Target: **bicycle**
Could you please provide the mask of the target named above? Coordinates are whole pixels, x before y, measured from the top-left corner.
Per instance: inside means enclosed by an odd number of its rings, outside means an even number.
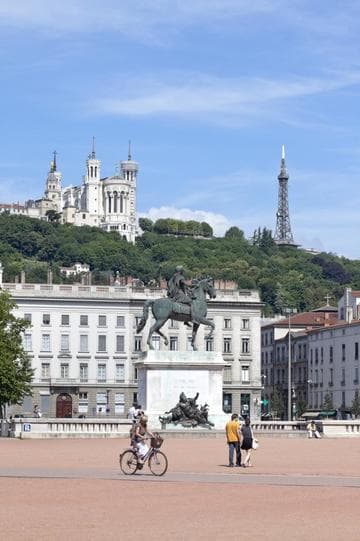
[[[125,475],[131,475],[135,474],[137,470],[141,470],[146,462],[152,474],[156,476],[161,476],[166,473],[168,466],[168,461],[166,456],[163,452],[159,450],[163,442],[163,438],[156,434],[155,437],[151,438],[151,445],[149,450],[141,461],[135,449],[133,448],[126,449],[119,457],[120,468]]]

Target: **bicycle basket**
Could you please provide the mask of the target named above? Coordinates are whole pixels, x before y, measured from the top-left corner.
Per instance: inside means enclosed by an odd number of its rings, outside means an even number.
[[[163,438],[158,435],[158,436],[151,438],[151,447],[156,448],[160,448],[163,442]]]

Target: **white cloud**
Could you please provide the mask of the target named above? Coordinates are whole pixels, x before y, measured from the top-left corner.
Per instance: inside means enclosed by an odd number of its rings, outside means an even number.
[[[141,82],[134,80],[128,81],[127,88],[123,83],[109,96],[97,99],[91,104],[91,108],[99,113],[123,116],[169,115],[178,116],[205,117],[211,121],[214,114],[216,119],[223,116],[232,118],[238,116],[244,117],[257,116],[278,116],[276,105],[284,104],[289,100],[333,92],[360,83],[360,69],[352,72],[326,74],[322,77],[294,77],[282,80],[276,79],[252,78],[245,79],[219,78],[203,74],[193,73],[183,73],[174,75],[172,81],[156,80],[149,78],[143,77]]]
[[[219,20],[230,20],[236,17],[240,17],[264,14],[274,11],[279,3],[279,0],[226,0],[143,0],[135,2],[131,0],[69,0],[63,0],[59,2],[51,2],[44,0],[2,0],[0,6],[0,21],[16,27],[36,27],[55,32],[82,32],[117,31],[125,34],[139,37],[143,34],[158,32],[160,26],[166,34],[174,27],[187,26],[202,21],[219,22]]]
[[[147,213],[140,213],[140,216],[148,218],[155,221],[161,218],[172,218],[186,221],[193,220],[201,222],[204,221],[210,224],[216,236],[223,236],[227,229],[233,225],[224,215],[216,213],[200,210],[193,210],[186,208],[177,208],[168,206],[164,206],[159,208],[150,208]]]

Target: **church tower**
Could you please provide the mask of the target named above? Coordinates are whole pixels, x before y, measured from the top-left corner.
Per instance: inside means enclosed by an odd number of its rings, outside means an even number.
[[[100,216],[102,212],[102,192],[100,184],[101,172],[101,162],[96,158],[95,147],[95,138],[93,137],[92,151],[86,162],[86,173],[84,179],[84,187],[83,210],[89,213],[89,225],[99,226]]]
[[[50,170],[47,176],[44,197],[49,203],[49,209],[55,210],[57,212],[62,213],[62,199],[61,182],[62,176],[61,172],[57,170],[57,164],[56,159],[57,153],[55,150],[53,154],[53,159],[50,164]]]
[[[131,149],[131,141],[129,141],[128,152],[128,160],[120,162],[122,176],[128,184],[129,196],[128,218],[129,226],[129,235],[131,242],[134,242],[137,232],[136,205],[137,179],[137,175],[139,168],[138,163],[132,160]]]

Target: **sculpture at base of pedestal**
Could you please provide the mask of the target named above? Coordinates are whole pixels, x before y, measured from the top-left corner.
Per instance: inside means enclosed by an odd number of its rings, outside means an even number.
[[[165,429],[167,424],[171,423],[175,425],[180,425],[185,428],[189,427],[193,428],[199,426],[210,429],[215,425],[208,419],[209,407],[207,403],[199,407],[196,403],[199,394],[198,392],[194,398],[187,398],[183,391],[180,395],[178,404],[169,411],[165,412],[165,414],[159,417],[160,422]]]
[[[220,352],[178,351],[149,351],[144,353],[142,359],[136,362],[138,377],[138,401],[146,412],[149,420],[149,426],[154,429],[160,428],[164,425],[159,418],[164,418],[164,412],[168,412],[166,420],[166,428],[171,430],[180,428],[205,429],[212,427],[216,429],[223,429],[229,417],[222,409],[222,398],[223,370],[225,363]],[[175,412],[178,407],[173,404],[180,404],[179,397],[182,393],[186,397],[196,397],[194,402],[200,395],[203,410],[196,406],[192,413],[194,419],[182,417]],[[179,418],[176,422],[169,422],[171,413],[171,419]],[[201,421],[195,424],[196,417]],[[180,423],[180,419],[184,420],[184,424]],[[195,413],[196,409],[200,413]]]

